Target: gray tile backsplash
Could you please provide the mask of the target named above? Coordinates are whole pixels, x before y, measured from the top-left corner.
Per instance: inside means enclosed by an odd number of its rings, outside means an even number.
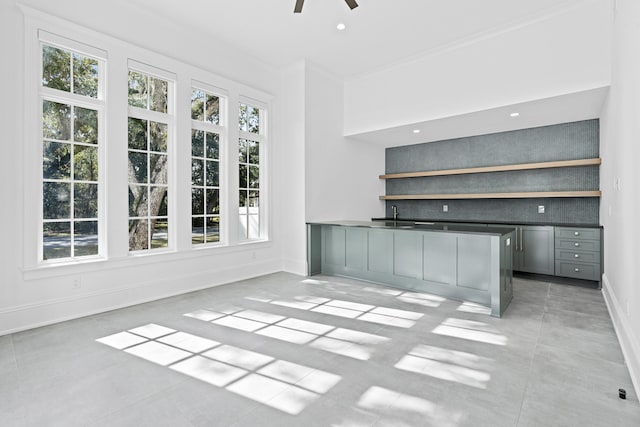
[[[394,173],[540,162],[592,158],[599,157],[599,123],[597,119],[556,125],[399,147],[387,148],[386,153],[386,173]],[[446,220],[492,221],[511,222],[532,222],[556,224],[599,224],[599,198],[542,198],[536,199],[421,200],[387,201],[387,216],[391,216],[391,205],[397,205],[401,217]],[[386,194],[423,194],[595,190],[599,189],[599,168],[595,166],[561,168],[400,179],[386,180]],[[545,214],[538,214],[538,205],[545,205]],[[449,212],[442,212],[442,204],[449,205]]]

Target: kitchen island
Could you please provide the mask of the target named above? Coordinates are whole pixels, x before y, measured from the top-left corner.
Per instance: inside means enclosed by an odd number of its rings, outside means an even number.
[[[513,229],[481,226],[399,221],[328,221],[307,223],[307,271],[309,275],[322,274],[341,276],[365,280],[415,292],[425,292],[453,299],[473,302],[490,308],[492,316],[499,317],[503,314],[512,298],[513,256]]]

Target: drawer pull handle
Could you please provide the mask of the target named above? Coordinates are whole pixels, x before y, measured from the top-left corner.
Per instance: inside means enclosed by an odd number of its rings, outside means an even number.
[[[577,231],[575,232],[574,233],[575,236],[579,236],[581,234]]]
[[[575,258],[579,258],[581,256],[579,254],[575,254],[574,256]]]
[[[578,243],[574,243],[575,248],[576,247],[579,247],[581,245]]]
[[[579,272],[581,270],[579,268],[575,268],[574,270],[575,272]]]

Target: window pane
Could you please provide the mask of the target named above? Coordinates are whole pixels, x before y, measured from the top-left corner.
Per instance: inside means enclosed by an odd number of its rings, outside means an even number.
[[[192,185],[196,185],[200,186],[204,185],[204,161],[197,159],[192,159]]]
[[[206,214],[219,214],[220,210],[219,209],[219,190],[211,189],[207,189],[206,192],[207,197],[206,202]]]
[[[248,141],[244,139],[240,139],[239,142],[239,156],[238,161],[241,163],[246,163],[248,162],[247,151],[247,145]]]
[[[192,156],[199,157],[204,157],[204,132],[197,130],[192,130]]]
[[[239,130],[243,131],[247,131],[248,129],[248,123],[247,106],[243,104],[240,104],[239,109]]]
[[[54,223],[43,223],[43,259],[46,260],[61,258],[66,258],[71,256],[71,233],[70,222],[58,222]]]
[[[205,242],[204,236],[205,232],[204,225],[204,217],[193,217],[192,220],[192,244],[201,244]]]
[[[239,193],[239,204],[240,208],[246,207],[247,205],[248,195],[248,191],[244,190],[240,190]]]
[[[74,184],[74,218],[97,218],[98,202],[98,188],[97,184]]]
[[[247,141],[248,147],[248,162],[256,165],[259,164],[259,143],[256,141]]]
[[[129,166],[130,170],[129,177],[130,182],[137,183],[147,183],[147,154],[134,152],[129,152]]]
[[[219,159],[219,135],[215,133],[211,133],[207,132],[206,137],[206,157],[212,159]]]
[[[70,105],[44,100],[43,103],[43,137],[48,138],[62,140],[70,140],[71,118],[70,120],[71,109]]]
[[[257,239],[260,237],[259,230],[260,230],[259,215],[249,215],[248,218],[248,238],[251,239]]]
[[[147,150],[147,121],[145,120],[137,119],[129,117],[128,120],[128,145],[129,149]]]
[[[84,181],[98,181],[98,149],[95,147],[91,147],[76,145],[74,148],[74,179]]]
[[[259,206],[259,191],[249,191],[248,196],[249,197],[248,206],[251,208],[258,208]],[[255,213],[259,212],[257,210],[253,211],[250,208],[250,213]]]
[[[151,77],[149,78],[150,84],[150,103],[149,108],[150,110],[165,113],[167,113],[168,109],[168,83],[167,81]]]
[[[204,190],[200,189],[192,188],[192,215],[204,215]]]
[[[94,255],[98,254],[98,221],[82,221],[74,223],[74,256],[81,256]]]
[[[240,213],[239,218],[239,235],[240,239],[247,239],[248,237],[248,225],[247,223],[248,219],[248,215]]]
[[[43,46],[43,71],[42,82],[43,86],[68,92],[71,90],[71,69],[70,52],[50,46]]]
[[[153,228],[153,232],[151,242],[151,249],[164,248],[168,246],[168,223],[166,218],[161,219],[156,219]]]
[[[218,125],[219,123],[219,97],[207,94],[206,101],[206,121]]]
[[[91,97],[96,98],[98,94],[98,61],[94,59],[90,58],[74,53],[73,56],[73,75],[74,93]]]
[[[248,183],[247,178],[247,166],[245,165],[240,165],[239,168],[239,188],[247,188]]]
[[[259,120],[259,109],[254,107],[247,107],[247,131],[253,133],[259,133],[259,129],[260,125]]]
[[[206,161],[206,185],[215,187],[219,186],[219,172],[218,161]]]
[[[97,144],[98,142],[98,112],[94,110],[77,107],[74,107],[74,140],[78,142]]]
[[[128,102],[130,106],[143,108],[147,108],[148,89],[147,86],[147,76],[143,74],[133,71],[129,71],[128,88]]]
[[[167,124],[154,122],[150,122],[150,132],[151,136],[150,145],[150,150],[158,152],[167,152]]]
[[[43,184],[43,215],[44,219],[57,219],[70,218],[70,197],[71,183],[45,182]]]
[[[167,155],[152,154],[148,157],[150,157],[151,184],[167,184],[167,166],[168,168],[167,159],[168,159]]]
[[[259,167],[255,166],[249,166],[249,187],[252,188],[258,188],[259,186]]]
[[[191,107],[191,117],[193,120],[204,121],[204,103],[205,95],[203,91],[197,90],[192,90]]]
[[[143,217],[148,215],[148,186],[129,185],[129,216],[134,217]]]
[[[220,218],[216,216],[214,217],[207,217],[206,222],[206,242],[209,243],[214,242],[218,242],[220,237],[219,222]]]
[[[161,216],[165,217],[168,216],[168,193],[166,187],[156,187],[155,190],[159,193],[158,197],[161,197],[159,207],[155,216]],[[151,193],[155,195],[155,192]]]
[[[43,179],[70,179],[71,159],[71,155],[70,151],[71,145],[69,144],[45,141],[43,145]]]
[[[129,221],[129,250],[131,251],[144,250],[149,248],[148,220],[144,219],[135,219]]]

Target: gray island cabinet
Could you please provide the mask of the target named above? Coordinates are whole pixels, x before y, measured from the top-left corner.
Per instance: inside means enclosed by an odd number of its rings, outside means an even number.
[[[474,302],[490,308],[492,316],[501,317],[512,298],[513,255],[512,244],[514,237],[513,229],[466,225],[405,223],[392,221],[385,222],[334,221],[307,223],[307,259],[308,275],[323,274],[341,276],[365,280],[415,292],[425,292],[453,299]]]

